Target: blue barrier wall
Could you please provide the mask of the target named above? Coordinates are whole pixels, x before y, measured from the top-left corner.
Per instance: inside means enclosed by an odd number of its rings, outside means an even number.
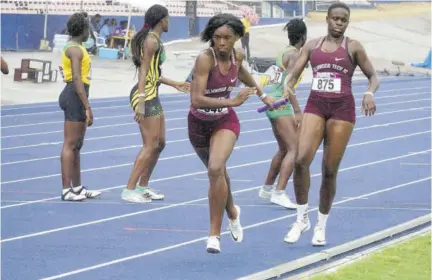
[[[2,14],[1,19],[1,50],[27,51],[39,49],[40,41],[43,37],[44,25],[44,15],[14,14]],[[187,17],[170,17],[170,30],[162,36],[165,41],[169,41],[181,39],[185,39],[189,37],[189,22]],[[49,15],[47,26],[47,40],[52,42],[54,35],[62,32],[65,28],[69,16],[63,15]],[[265,25],[286,22],[288,19],[261,18],[259,25]],[[130,23],[140,30],[144,22],[144,17],[138,16],[133,16]],[[198,18],[198,30],[202,31],[209,18]],[[115,18],[119,22],[128,18],[124,16],[107,16],[102,18],[102,23],[104,18]]]

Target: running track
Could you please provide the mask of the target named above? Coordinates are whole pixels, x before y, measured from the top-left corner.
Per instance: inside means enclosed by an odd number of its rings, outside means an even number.
[[[256,113],[256,107],[262,103],[255,97],[236,110],[242,123],[242,132],[235,151],[228,163],[236,203],[242,206],[242,223],[246,229],[244,243],[237,244],[225,233],[222,239],[221,255],[208,255],[205,251],[205,241],[208,229],[207,180],[205,170],[193,150],[187,138],[186,120],[189,98],[185,95],[168,95],[162,97],[167,121],[167,146],[154,173],[151,186],[167,194],[165,201],[142,205],[125,203],[120,200],[120,193],[129,176],[133,162],[141,144],[137,126],[133,120],[127,97],[93,100],[95,123],[88,131],[82,153],[82,181],[93,189],[105,189],[101,199],[77,203],[60,202],[60,169],[59,160],[62,138],[63,116],[56,103],[6,106],[2,108],[2,191],[1,195],[2,227],[2,279],[189,279],[233,279],[263,270],[320,251],[310,245],[312,230],[308,232],[294,245],[284,244],[283,238],[295,217],[295,211],[282,209],[258,198],[258,189],[263,182],[276,147],[266,115]],[[334,208],[328,222],[328,247],[332,247],[402,223],[430,212],[431,146],[431,90],[429,78],[410,78],[384,79],[376,98],[378,112],[374,117],[366,118],[359,115],[356,128],[341,166]],[[312,180],[310,200],[311,208],[310,216],[314,226],[320,179],[322,150],[311,165]],[[362,92],[366,89],[366,81],[358,81],[353,84],[358,107],[361,103]],[[301,86],[298,96],[303,107],[307,96],[307,86]],[[287,191],[293,196],[291,181]],[[225,218],[223,230],[228,226]]]

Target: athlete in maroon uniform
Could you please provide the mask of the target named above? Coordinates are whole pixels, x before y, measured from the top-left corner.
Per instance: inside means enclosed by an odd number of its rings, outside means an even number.
[[[296,242],[302,233],[310,229],[310,223],[307,212],[308,206],[308,195],[310,184],[310,178],[309,167],[323,139],[324,145],[322,177],[318,218],[317,224],[314,229],[312,244],[316,246],[322,246],[326,244],[325,234],[326,222],[336,191],[336,181],[338,169],[354,127],[356,117],[355,102],[352,92],[351,83],[353,74],[357,64],[369,80],[369,85],[362,102],[362,112],[369,117],[374,114],[376,108],[373,96],[379,85],[378,77],[361,43],[357,41],[344,36],[350,17],[350,9],[345,3],[337,2],[329,7],[327,16],[328,32],[327,36],[310,41],[304,46],[293,70],[287,78],[286,94],[293,94],[292,88],[309,60],[313,70],[312,89],[305,109],[300,131],[298,151],[295,162],[294,182],[297,204],[297,219],[292,228],[285,237],[285,242],[292,243]]]
[[[236,114],[232,107],[239,106],[245,102],[250,94],[257,93],[266,105],[270,107],[274,100],[262,93],[249,73],[242,66],[244,55],[243,49],[234,49],[235,42],[244,35],[244,27],[240,20],[231,14],[220,14],[211,18],[201,36],[203,42],[211,42],[210,48],[202,52],[197,58],[194,68],[191,86],[191,108],[188,117],[188,128],[190,141],[199,157],[207,168],[210,184],[209,195],[210,217],[210,235],[207,241],[207,253],[220,253],[220,234],[224,210],[226,210],[229,220],[229,230],[234,241],[241,242],[243,238],[243,230],[240,223],[240,208],[234,204],[230,188],[230,183],[226,168],[226,162],[232,151],[240,132],[240,125]],[[234,98],[230,100],[230,94],[238,79],[249,87],[243,90]]]

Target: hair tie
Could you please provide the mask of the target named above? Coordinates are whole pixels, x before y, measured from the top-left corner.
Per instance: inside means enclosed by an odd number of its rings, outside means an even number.
[[[144,28],[148,28],[149,26],[146,22],[143,27]]]

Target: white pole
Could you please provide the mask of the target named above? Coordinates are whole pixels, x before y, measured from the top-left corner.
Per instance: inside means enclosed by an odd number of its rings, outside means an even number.
[[[129,6],[129,11],[127,27],[125,37],[125,39],[123,51],[123,59],[125,59],[127,43],[128,43],[129,34],[130,24],[131,19],[132,7],[133,7],[132,4],[127,5]]]
[[[306,0],[302,0],[302,17],[305,18],[306,17],[305,12],[306,14],[306,9],[305,4]]]
[[[47,36],[47,27],[48,11],[48,6],[49,1],[46,1],[45,6],[45,10],[44,25],[44,40],[46,40]]]

